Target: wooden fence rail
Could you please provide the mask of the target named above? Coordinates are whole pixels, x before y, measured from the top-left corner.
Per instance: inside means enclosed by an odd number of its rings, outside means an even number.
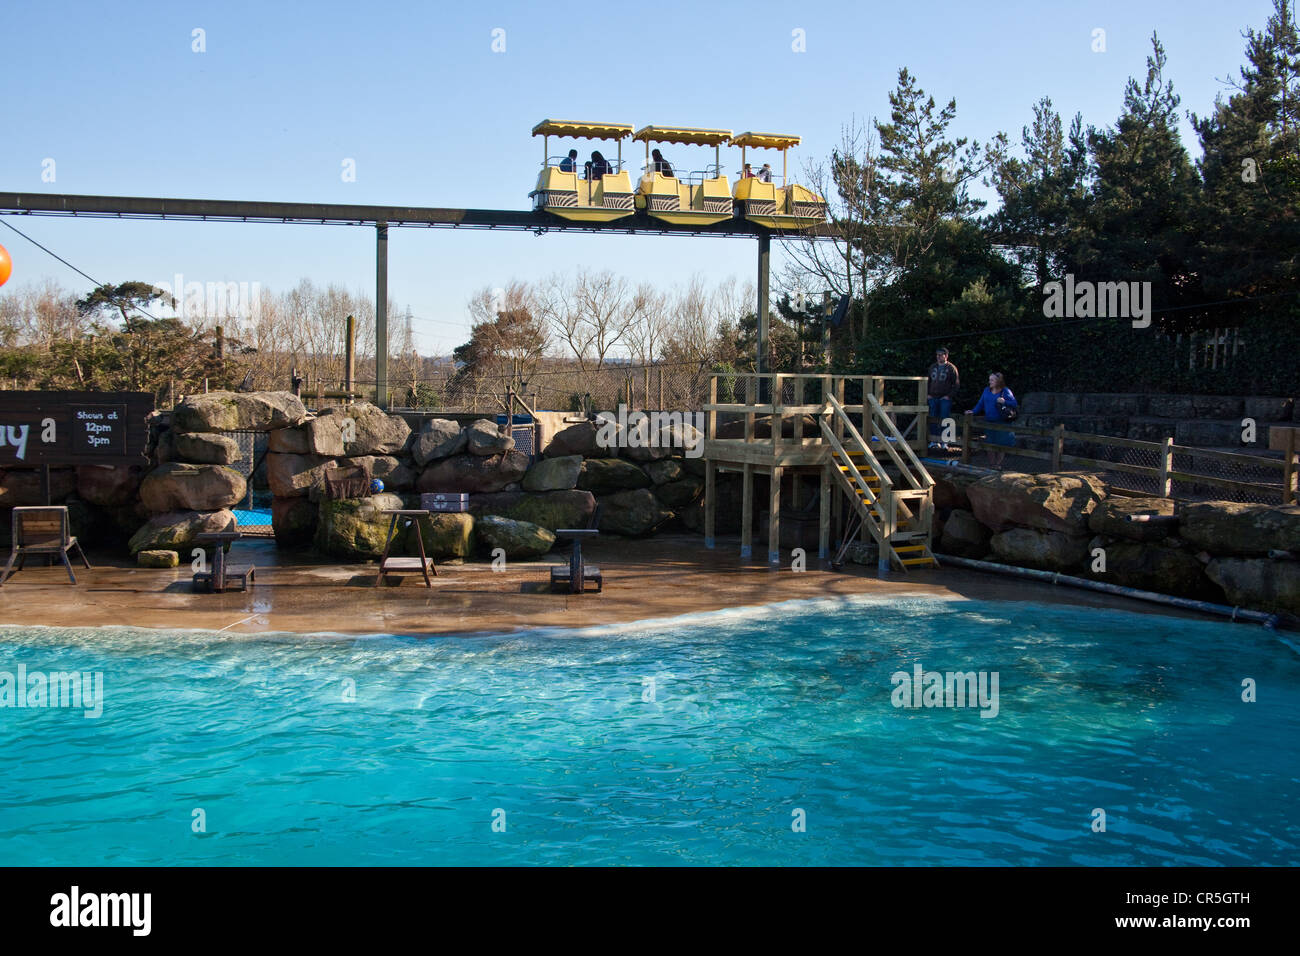
[[[971,450],[993,450],[1049,462],[1052,471],[1058,471],[1065,465],[1144,476],[1154,480],[1157,497],[1174,497],[1171,486],[1175,481],[1193,483],[1245,493],[1261,497],[1279,496],[1283,505],[1296,503],[1296,452],[1294,432],[1288,432],[1287,444],[1280,459],[1176,445],[1170,437],[1158,443],[1086,433],[1066,431],[1062,424],[1049,429],[982,421],[972,422],[973,416],[964,415],[962,429],[962,464],[969,464]],[[1250,481],[1177,470],[1174,465],[1174,456],[1187,456],[1216,462],[1231,467],[1279,472],[1279,484]],[[1155,465],[1147,466],[1064,453],[1065,441],[1076,441],[1095,446],[1109,446],[1146,452],[1154,456]],[[1050,451],[1000,445],[971,436],[973,424],[988,430],[1011,432],[1018,436],[1051,438]]]

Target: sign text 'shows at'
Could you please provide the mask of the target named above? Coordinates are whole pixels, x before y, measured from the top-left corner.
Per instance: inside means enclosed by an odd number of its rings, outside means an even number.
[[[0,467],[47,465],[138,463],[142,461],[148,438],[147,417],[154,408],[153,396],[147,393],[118,392],[0,391]]]

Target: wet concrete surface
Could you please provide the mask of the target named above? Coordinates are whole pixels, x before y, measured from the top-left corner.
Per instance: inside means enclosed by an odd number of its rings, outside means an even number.
[[[340,564],[295,553],[280,554],[270,540],[243,540],[232,546],[231,561],[257,564],[257,581],[247,592],[194,593],[189,563],[170,570],[142,569],[116,555],[91,553],[92,570],[76,568],[78,585],[70,584],[63,566],[44,567],[38,558],[0,587],[0,623],[84,627],[119,625],[164,629],[201,629],[248,635],[270,632],[373,634],[464,634],[544,627],[591,627],[789,600],[857,595],[940,595],[985,600],[1038,601],[1192,616],[1138,601],[972,571],[946,569],[885,573],[852,564],[837,572],[811,558],[806,572],[792,573],[787,552],[782,570],[767,567],[765,550],[754,560],[741,561],[738,540],[719,539],[716,549],[706,549],[698,535],[669,535],[643,540],[598,538],[584,544],[584,556],[604,572],[604,591],[575,595],[549,593],[549,568],[568,559],[559,551],[539,560],[510,562],[505,571],[493,571],[489,562],[442,564],[430,590],[417,572],[390,575],[376,587],[376,563]]]

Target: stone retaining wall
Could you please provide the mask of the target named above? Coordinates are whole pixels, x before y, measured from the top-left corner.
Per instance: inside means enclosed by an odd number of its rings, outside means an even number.
[[[1177,504],[1169,499],[1112,496],[1102,480],[1092,475],[1000,473],[982,477],[961,473],[936,476],[935,505],[939,523],[935,549],[941,555],[948,554],[1076,575],[1129,587],[1260,610],[1300,615],[1300,561],[1278,553],[1300,554],[1300,506],[1274,506],[1217,501]],[[1157,517],[1156,521],[1134,522],[1127,519],[1135,515]]]
[[[1195,447],[1236,447],[1255,450],[1267,450],[1270,425],[1289,425],[1300,423],[1300,402],[1292,397],[1033,392],[1022,396],[1020,423],[1030,427],[1049,428],[1061,423],[1071,431],[1157,442],[1169,437],[1179,445]],[[1257,422],[1255,441],[1244,443],[1242,421],[1248,418]]]
[[[556,430],[540,458],[532,462],[494,422],[483,419],[466,423],[433,417],[411,422],[409,415],[389,414],[369,403],[327,407],[312,415],[291,392],[214,393],[189,397],[168,415],[159,413],[151,423],[150,465],[129,468],[92,466],[52,470],[52,501],[69,506],[74,532],[91,544],[137,553],[161,550],[187,551],[199,533],[227,527],[247,490],[246,479],[235,467],[241,450],[224,432],[240,430],[267,432],[265,479],[273,495],[272,523],[277,542],[347,559],[378,557],[388,525],[383,509],[418,507],[420,492],[469,492],[470,511],[460,515],[436,515],[422,522],[428,553],[442,559],[503,551],[510,557],[534,557],[555,545],[558,529],[587,527],[599,507],[598,526],[602,532],[639,537],[670,527],[701,526],[704,461],[683,454],[700,436],[671,426],[658,435],[598,434],[595,425],[584,422]],[[325,471],[337,465],[360,465],[384,484],[381,493],[334,502],[325,497]],[[17,504],[42,504],[39,471],[11,469],[0,471],[0,516]],[[395,546],[395,553],[417,553],[413,528],[405,528]]]

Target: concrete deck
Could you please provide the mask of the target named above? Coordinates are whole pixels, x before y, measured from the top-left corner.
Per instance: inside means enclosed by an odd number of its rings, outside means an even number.
[[[1170,613],[1137,601],[954,569],[879,576],[876,570],[849,564],[841,573],[818,567],[815,559],[804,573],[781,570],[737,558],[737,540],[719,539],[717,549],[707,550],[697,535],[673,535],[638,541],[608,538],[584,545],[584,555],[605,572],[605,591],[581,596],[549,593],[549,566],[561,560],[559,553],[537,562],[512,562],[505,571],[495,573],[487,562],[441,565],[432,590],[426,589],[418,573],[390,576],[382,587],[374,587],[376,564],[341,565],[315,561],[296,554],[279,555],[270,541],[240,541],[231,554],[257,563],[257,584],[246,593],[196,594],[191,589],[189,564],[170,570],[140,569],[119,558],[91,553],[92,570],[77,568],[78,586],[71,585],[62,566],[44,567],[36,559],[0,588],[0,623],[86,627],[120,625],[165,629],[204,629],[246,636],[270,631],[366,634],[464,634],[544,627],[581,627],[613,624],[795,599],[869,594],[882,595],[929,594],[996,600],[1038,600],[1157,613]]]

